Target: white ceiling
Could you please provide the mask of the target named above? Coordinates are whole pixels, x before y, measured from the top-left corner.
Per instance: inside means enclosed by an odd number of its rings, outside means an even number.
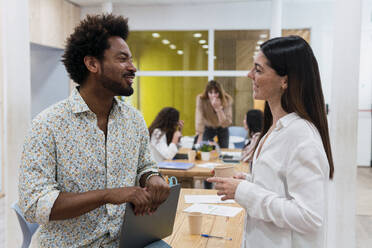
[[[202,4],[207,3],[205,4],[216,3],[249,2],[260,1],[258,2],[272,1],[270,0],[110,0],[112,1],[106,0],[68,0],[76,5],[83,6],[98,6],[106,2],[111,2],[114,4],[119,4],[136,6],[151,5],[174,5],[195,4]],[[284,2],[324,2],[331,1],[333,0],[284,0]]]

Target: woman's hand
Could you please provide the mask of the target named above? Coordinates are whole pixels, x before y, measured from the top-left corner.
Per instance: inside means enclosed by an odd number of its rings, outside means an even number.
[[[242,172],[238,172],[232,177],[235,179],[240,179],[245,180],[247,175],[245,175],[247,174]]]
[[[220,200],[234,199],[236,190],[237,187],[242,180],[231,178],[212,177],[207,179],[208,182],[216,183],[215,188],[216,189],[218,190],[217,195],[221,195],[223,196]]]
[[[178,123],[178,131],[182,132],[184,124],[184,121],[183,120],[179,120]]]
[[[214,98],[213,98],[209,101],[211,101],[212,108],[213,107],[216,112],[220,110],[222,110],[222,106],[220,98],[216,97]]]
[[[172,140],[172,144],[173,143],[177,145],[179,143],[181,136],[182,138],[182,133],[179,131],[175,131],[177,132],[174,132]]]

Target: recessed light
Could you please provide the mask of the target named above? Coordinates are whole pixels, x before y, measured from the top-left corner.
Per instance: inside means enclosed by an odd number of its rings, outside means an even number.
[[[208,45],[206,44],[205,44],[201,46],[203,47],[201,48],[208,49]]]
[[[200,45],[201,44],[205,44],[206,42],[206,40],[199,40]]]
[[[157,38],[161,37],[160,36],[160,34],[158,33],[152,33],[152,37]]]
[[[203,35],[200,33],[195,33],[194,32],[193,37],[198,38],[199,38]]]
[[[167,45],[171,42],[169,40],[165,39],[163,39],[162,42],[163,44]]]
[[[217,58],[215,55],[214,57],[215,61]]]
[[[260,46],[256,46],[255,48],[256,50],[260,50]]]
[[[172,48],[172,50],[176,49],[176,46],[174,44],[170,44],[169,46],[171,50]]]
[[[262,40],[260,40],[256,42],[258,43],[256,44],[260,45],[264,43],[264,41]]]
[[[183,51],[181,50],[177,50],[177,54],[182,55],[183,53]]]

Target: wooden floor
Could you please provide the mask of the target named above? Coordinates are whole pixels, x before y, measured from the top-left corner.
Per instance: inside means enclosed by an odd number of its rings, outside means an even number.
[[[372,248],[372,168],[368,167],[359,167],[357,177],[357,193],[356,214],[357,212],[356,221],[356,236],[357,248]],[[4,229],[5,219],[4,198],[0,198],[0,247],[4,247]]]

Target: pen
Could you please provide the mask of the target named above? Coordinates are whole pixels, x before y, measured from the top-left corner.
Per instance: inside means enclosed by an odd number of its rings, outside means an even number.
[[[217,236],[210,235],[206,234],[201,234],[202,237],[211,238],[215,238],[228,240],[232,240],[232,238],[228,238]]]

